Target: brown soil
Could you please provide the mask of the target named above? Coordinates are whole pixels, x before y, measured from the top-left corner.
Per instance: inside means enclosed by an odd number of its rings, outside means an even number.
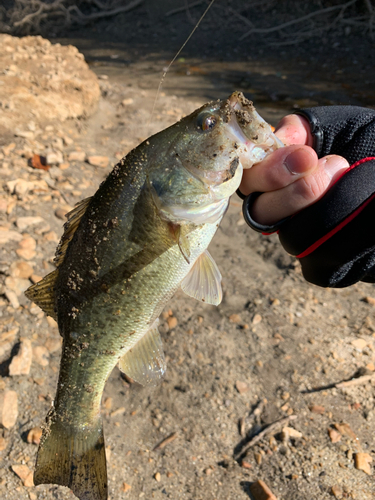
[[[360,384],[337,388],[339,382],[375,373],[375,287],[362,283],[343,290],[320,289],[305,282],[296,261],[284,252],[275,236],[256,235],[243,223],[240,201],[236,196],[209,250],[223,273],[224,301],[216,308],[199,303],[179,292],[168,305],[160,322],[168,365],[166,379],[157,389],[143,389],[124,380],[116,368],[105,389],[103,411],[109,466],[110,500],[137,499],[236,500],[252,498],[249,485],[261,478],[279,500],[346,498],[369,500],[375,496],[374,476],[355,467],[356,452],[365,452],[375,459],[375,379],[359,379]],[[153,115],[152,110],[161,72],[174,54],[167,50],[167,35],[157,49],[140,13],[125,24],[103,23],[80,34],[82,38],[66,38],[58,41],[75,45],[83,52],[92,70],[98,75],[102,94],[96,113],[87,120],[75,118],[34,130],[34,137],[16,137],[3,142],[1,174],[4,189],[0,201],[3,231],[17,232],[1,246],[0,258],[2,291],[0,321],[1,391],[14,390],[18,396],[18,416],[15,426],[4,430],[1,443],[0,497],[8,500],[72,499],[69,489],[56,486],[25,487],[11,466],[24,465],[33,468],[37,447],[26,442],[29,429],[41,425],[55,393],[60,354],[60,338],[55,324],[23,297],[21,290],[34,279],[51,271],[55,246],[62,231],[61,213],[94,191],[116,161],[147,136],[171,124],[209,99],[223,97],[238,89],[252,99],[261,115],[274,124],[293,107],[326,104],[374,105],[374,73],[369,71],[373,55],[370,42],[364,41],[359,53],[360,39],[327,41],[323,44],[309,41],[302,47],[270,47],[265,40],[249,39],[246,58],[234,52],[235,43],[228,37],[228,49],[212,47],[203,53],[199,48],[200,32],[191,48],[182,54],[167,76]],[[267,435],[236,460],[232,457],[264,426],[289,415],[298,417],[284,424],[301,432],[302,437],[287,437],[280,426]],[[9,376],[9,364],[16,354],[19,338],[30,338],[34,351],[29,374]],[[63,158],[47,172],[29,167],[26,160],[34,153],[41,154],[61,152]],[[69,153],[77,150],[110,158],[106,169],[83,161],[68,160]],[[136,23],[141,43],[121,42],[118,33],[121,27],[128,34]],[[173,432],[178,436],[163,448],[153,451],[154,447]],[[25,216],[41,216],[43,220],[23,227]],[[32,267],[32,275],[17,262],[25,261]],[[338,430],[340,439],[335,443],[329,429]],[[19,252],[22,241],[27,253]],[[149,50],[144,39],[149,33]],[[201,40],[208,40],[205,29]]]

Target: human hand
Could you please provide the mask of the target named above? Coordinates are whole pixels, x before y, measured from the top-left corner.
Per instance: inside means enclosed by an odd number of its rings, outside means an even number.
[[[322,197],[340,176],[349,166],[347,160],[337,155],[331,155],[318,159],[316,152],[311,148],[313,140],[307,120],[300,115],[287,115],[279,123],[274,134],[287,146],[275,151],[266,157],[263,161],[244,171],[243,178],[239,189],[245,196],[254,191],[264,193],[256,199],[252,207],[251,217],[257,222],[264,225],[271,225],[286,217],[290,216],[315,202]]]

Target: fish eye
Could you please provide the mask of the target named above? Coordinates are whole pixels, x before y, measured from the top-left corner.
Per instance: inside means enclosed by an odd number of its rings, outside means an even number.
[[[200,129],[203,131],[209,131],[213,129],[217,123],[217,119],[216,116],[212,115],[203,114],[198,117],[198,129]]]

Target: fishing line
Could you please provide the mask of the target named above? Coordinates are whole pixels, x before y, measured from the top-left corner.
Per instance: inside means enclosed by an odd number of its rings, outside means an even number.
[[[193,35],[200,24],[215,1],[216,0],[211,0],[209,4],[203,13],[195,26],[185,41],[171,61],[164,72],[160,81],[156,94],[154,102],[149,121],[148,125],[149,125],[153,116],[158,98],[161,90],[162,85],[169,70],[175,61],[190,39]]]

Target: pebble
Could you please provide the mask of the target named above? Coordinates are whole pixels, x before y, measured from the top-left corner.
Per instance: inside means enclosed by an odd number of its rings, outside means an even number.
[[[375,298],[370,296],[368,296],[364,298],[364,301],[372,305],[375,305]]]
[[[44,346],[35,346],[33,350],[34,357],[36,362],[43,367],[48,366],[49,362],[49,353],[48,349]]]
[[[341,487],[337,485],[333,485],[331,488],[331,495],[332,495],[336,498],[341,499],[343,496],[343,491]]]
[[[157,471],[154,475],[155,480],[158,482],[162,481],[161,480],[161,474],[158,472]]]
[[[15,241],[17,242],[21,241],[23,237],[22,236],[21,234],[15,231],[3,229],[4,228],[0,228],[0,244],[5,244],[11,241]]]
[[[255,314],[253,318],[252,323],[254,325],[259,324],[262,320],[262,316],[259,314]]]
[[[29,430],[27,437],[27,442],[30,444],[40,445],[40,440],[42,436],[42,429],[39,427],[35,427]]]
[[[354,457],[355,459],[355,465],[356,469],[362,470],[364,472],[369,475],[371,475],[371,468],[370,463],[372,462],[372,458],[370,454],[362,452],[357,452]]]
[[[20,306],[17,296],[15,292],[11,290],[6,288],[4,291],[4,294],[12,307],[17,310]]]
[[[276,496],[274,495],[268,487],[262,480],[258,480],[250,485],[250,492],[255,500],[277,500]]]
[[[231,323],[235,323],[236,324],[241,323],[241,317],[237,314],[233,314],[229,316],[229,320]]]
[[[16,221],[16,226],[22,231],[23,231],[30,226],[35,225],[41,223],[45,223],[45,221],[42,217],[38,216],[27,216],[25,217],[18,217]]]
[[[299,439],[303,437],[303,434],[299,431],[298,431],[295,429],[287,426],[282,429],[281,437],[283,441],[287,441],[291,438],[295,439]]]
[[[242,394],[246,393],[249,389],[248,385],[244,382],[237,380],[235,384],[237,391],[241,394]]]
[[[19,247],[16,251],[17,255],[22,258],[26,260],[30,260],[34,258],[36,254],[35,250],[36,246],[36,242],[35,239],[30,236],[27,236],[22,239],[19,243]]]
[[[56,152],[51,152],[46,155],[46,161],[48,165],[56,165],[60,164],[64,162],[63,154],[59,151],[54,151]]]
[[[7,332],[3,332],[0,336],[0,359],[4,356],[9,354],[12,348],[16,341],[16,336],[19,330],[19,328],[17,327],[12,329]]]
[[[336,443],[340,441],[342,437],[342,435],[337,430],[333,429],[328,429],[328,432],[330,439],[332,443]]]
[[[24,261],[16,261],[11,264],[11,265],[9,269],[9,275],[14,278],[28,279],[29,278],[33,275],[33,267],[28,263]]]
[[[361,338],[357,338],[359,339],[356,339],[351,342],[352,346],[356,348],[357,350],[362,351],[367,345],[367,341]]]
[[[316,404],[309,406],[309,408],[312,413],[321,414],[321,415],[325,413],[325,409],[324,407],[320,405],[314,405]]]
[[[127,492],[131,490],[131,485],[127,484],[129,483],[124,482],[122,487],[122,491],[126,493]]]
[[[60,207],[55,210],[55,216],[60,219],[65,221],[66,219],[66,217],[65,217],[68,211],[65,209]]]
[[[83,151],[74,151],[68,154],[68,161],[77,161],[84,162],[86,159],[86,153]]]
[[[2,426],[8,429],[12,428],[15,424],[17,420],[18,414],[18,401],[17,392],[10,390],[0,393],[0,417]]]
[[[21,278],[17,277],[8,276],[5,280],[5,285],[7,289],[11,290],[16,293],[17,297],[18,296],[22,295],[25,290],[29,287],[30,283],[28,279]]]
[[[17,355],[13,357],[11,362],[9,366],[9,375],[12,376],[24,375],[28,375],[30,371],[32,360],[32,350],[31,341],[27,338],[23,338],[20,343],[20,347]]]
[[[7,440],[4,437],[0,437],[0,452],[5,450],[8,444]]]
[[[121,105],[125,106],[130,105],[134,102],[133,98],[126,98],[121,101]]]
[[[356,435],[349,425],[350,424],[345,423],[341,423],[339,424],[335,423],[334,425],[337,430],[338,431],[342,434],[347,436],[354,440],[357,440],[357,436]]]
[[[100,156],[96,155],[94,156],[89,156],[87,159],[88,163],[94,166],[105,168],[108,166],[109,162],[109,158],[105,156]]]
[[[33,477],[33,473],[26,465],[16,464],[11,467],[13,471],[22,481],[25,487],[30,487],[34,486]]]
[[[178,323],[177,318],[172,316],[170,317],[168,317],[167,320],[168,326],[170,330],[176,327]]]

